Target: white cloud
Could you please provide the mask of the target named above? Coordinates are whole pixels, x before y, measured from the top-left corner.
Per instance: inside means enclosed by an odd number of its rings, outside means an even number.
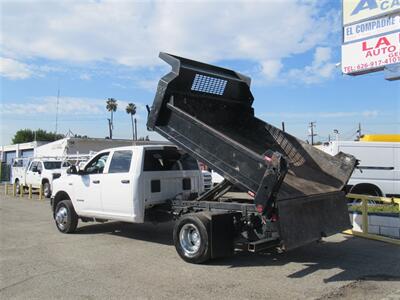
[[[56,113],[57,109],[57,97],[49,96],[39,99],[35,99],[29,102],[23,103],[4,103],[0,105],[3,114],[18,115],[34,115],[38,114],[43,115]],[[60,115],[77,114],[77,115],[98,114],[105,111],[105,100],[98,99],[66,97],[60,97],[58,111]],[[99,109],[101,104],[103,106],[103,110]]]
[[[267,60],[262,62],[261,63],[261,71],[262,73],[267,79],[272,80],[278,79],[278,75],[281,74],[281,69],[283,68],[283,64],[278,60]]]
[[[26,64],[25,64],[13,59],[2,57],[0,57],[0,75],[11,79],[24,79],[28,78],[32,75],[32,71],[30,67]]]
[[[115,87],[123,89],[127,89],[127,86],[124,85],[119,83],[114,83],[110,84],[114,87]]]
[[[78,77],[82,80],[90,80],[91,79],[91,75],[87,74],[88,73],[84,73],[82,74]]]
[[[140,87],[141,88],[152,92],[156,90],[157,89],[158,81],[159,83],[159,78],[156,78],[152,79],[142,79],[135,82],[136,86]]]
[[[331,49],[326,47],[317,47],[315,51],[313,64],[315,67],[319,67],[330,60],[331,58]]]
[[[43,65],[27,64],[12,58],[2,57],[0,55],[0,76],[2,76],[13,80],[20,79],[26,79],[34,76],[37,77],[43,77],[46,73],[53,72],[65,72],[66,70],[58,66],[57,67],[44,64]]]
[[[9,102],[0,104],[0,110],[3,115],[27,115],[31,116],[36,115],[40,115],[45,116],[50,114],[54,115],[57,111],[57,97],[53,96],[49,96],[38,99],[33,99],[32,101],[24,103],[13,103]],[[59,97],[58,111],[59,115],[98,115],[107,113],[105,99],[86,98],[68,97]],[[118,107],[117,111],[121,111],[125,112],[125,108],[128,104],[129,101],[121,100],[117,100]],[[138,113],[144,112],[145,105],[141,103],[135,103],[138,109]]]
[[[332,57],[332,52],[330,48],[326,47],[317,47],[315,50],[314,57],[310,66],[306,66],[302,69],[292,69],[288,71],[287,77],[290,79],[296,80],[307,84],[311,84],[320,82],[333,76],[335,69],[335,63],[331,61]]]
[[[2,36],[0,46],[4,55],[20,60],[31,58],[41,58],[82,63],[97,61],[113,62],[133,67],[147,67],[162,64],[157,57],[159,51],[164,51],[200,60],[211,62],[224,59],[244,59],[260,64],[266,78],[275,78],[282,67],[282,59],[308,51],[316,46],[329,40],[333,18],[328,12],[326,16],[321,15],[318,3],[300,0],[268,1],[216,1],[212,2],[192,1],[185,2],[165,1],[148,2],[103,0],[105,1],[42,1],[38,2],[16,1],[8,1],[2,4]],[[315,71],[328,78],[331,71],[326,64],[318,67]],[[316,52],[315,63],[325,59],[326,52]]]

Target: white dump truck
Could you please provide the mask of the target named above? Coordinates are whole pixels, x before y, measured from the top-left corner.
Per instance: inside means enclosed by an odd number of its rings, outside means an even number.
[[[130,222],[144,222],[147,216],[167,215],[176,221],[173,233],[175,247],[181,258],[190,263],[201,263],[214,258],[230,255],[236,248],[254,252],[273,247],[290,250],[342,231],[351,228],[347,207],[347,200],[342,190],[347,183],[357,163],[353,156],[340,153],[333,157],[255,117],[249,78],[233,71],[179,57],[161,52],[160,57],[172,66],[172,71],[160,80],[153,104],[149,109],[147,127],[164,137],[176,146],[136,146],[102,151],[89,161],[81,172],[71,167],[68,174],[55,181],[51,204],[56,224],[59,230],[64,233],[73,232],[76,228],[78,220],[118,220]],[[225,179],[204,194],[199,191],[204,187],[196,160],[208,166]],[[234,197],[227,193],[232,188],[238,188],[253,196],[243,199]],[[178,148],[189,154],[181,153]]]

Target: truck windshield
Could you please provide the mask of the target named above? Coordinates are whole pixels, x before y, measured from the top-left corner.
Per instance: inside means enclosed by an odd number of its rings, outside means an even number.
[[[61,162],[59,161],[47,161],[49,162],[44,162],[44,168],[47,169],[60,169],[61,167]]]
[[[184,170],[199,170],[198,165],[196,160],[187,154],[183,154],[179,153],[177,149],[173,148],[172,149],[156,150],[147,150],[145,153],[144,164],[143,171],[161,171]]]

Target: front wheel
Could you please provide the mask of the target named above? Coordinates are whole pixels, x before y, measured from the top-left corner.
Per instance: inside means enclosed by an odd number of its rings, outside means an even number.
[[[202,263],[210,259],[211,252],[210,248],[211,248],[209,236],[209,220],[201,216],[194,214],[183,216],[176,224],[174,230],[174,242],[176,250],[182,259],[190,263]]]
[[[15,191],[18,196],[20,193],[21,186],[19,181],[18,178],[15,182]]]
[[[43,185],[43,193],[46,198],[50,198],[51,196],[51,187],[49,182],[44,182]]]
[[[56,207],[54,217],[56,225],[59,231],[63,233],[71,233],[75,231],[77,227],[78,221],[78,217],[74,209],[71,201],[69,200],[63,200],[58,203]]]

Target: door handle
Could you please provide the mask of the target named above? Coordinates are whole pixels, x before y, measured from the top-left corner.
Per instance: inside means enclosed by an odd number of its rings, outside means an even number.
[[[121,180],[121,183],[126,184],[130,183],[130,180]]]
[[[99,184],[100,182],[100,180],[93,180],[92,183],[95,184]]]

